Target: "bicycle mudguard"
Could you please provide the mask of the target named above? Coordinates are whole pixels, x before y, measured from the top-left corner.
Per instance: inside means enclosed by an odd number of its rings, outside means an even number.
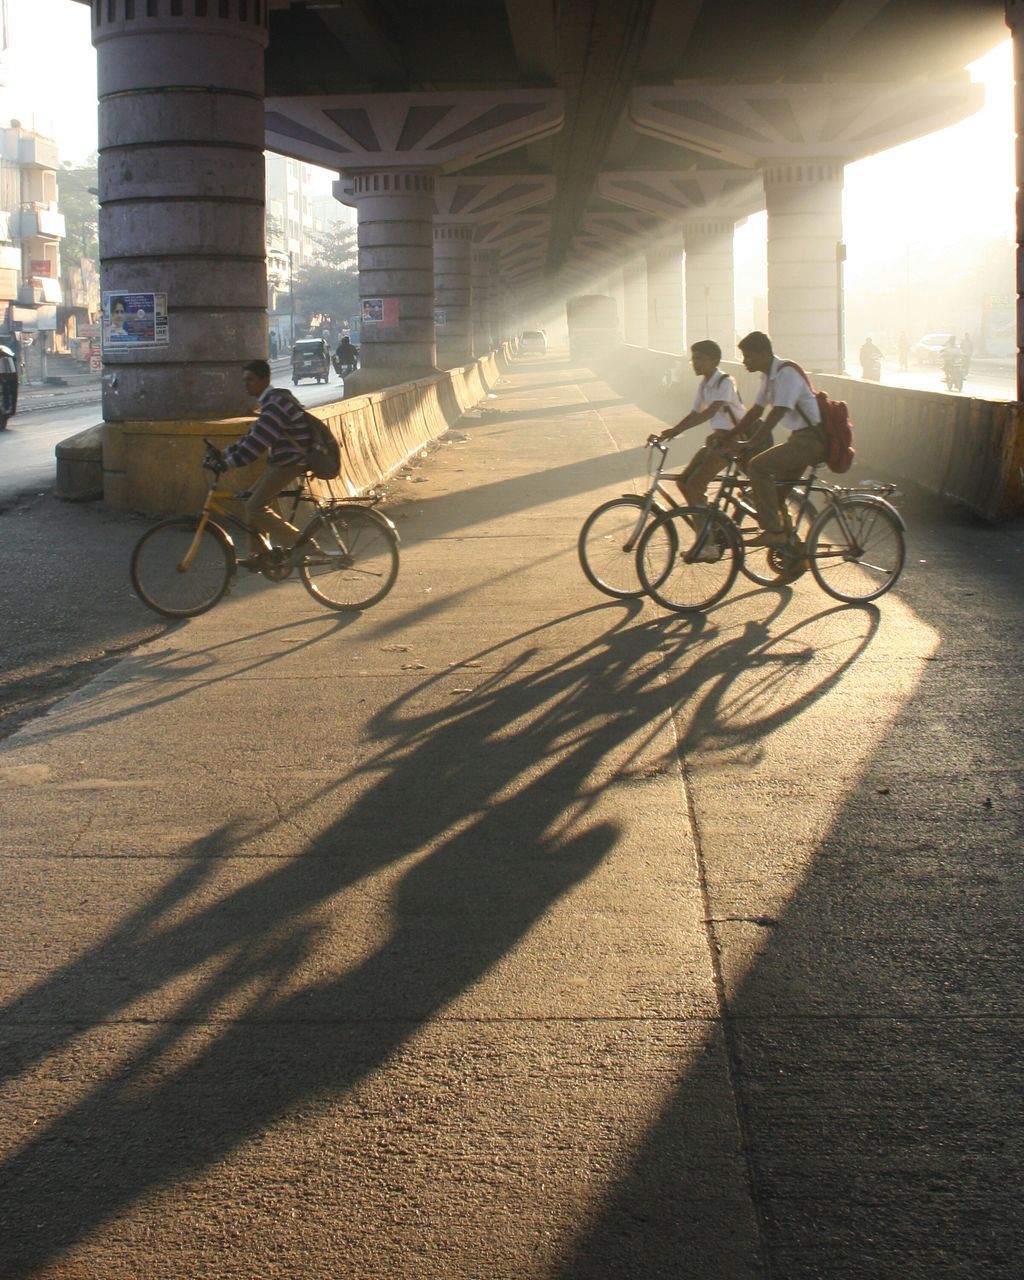
[[[846,497],[851,500],[855,499],[859,503],[866,503],[887,510],[896,520],[903,532],[908,532],[908,527],[900,511],[889,502],[877,495],[852,491]],[[836,499],[837,505],[842,505],[842,499]],[[827,504],[822,510],[828,511]]]
[[[397,543],[400,544],[401,540],[399,532],[394,522],[373,507],[355,503],[349,503],[341,502],[330,510],[335,513],[346,509],[357,510],[371,517],[384,526],[392,533]]]
[[[208,516],[204,526],[209,529],[234,553],[235,543],[233,537],[224,527]],[[176,519],[191,520],[197,528],[202,517],[201,514],[191,513],[170,519]]]

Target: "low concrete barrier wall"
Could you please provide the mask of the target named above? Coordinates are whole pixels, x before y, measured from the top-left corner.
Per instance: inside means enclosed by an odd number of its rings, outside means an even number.
[[[1024,406],[1018,403],[993,402],[960,395],[896,388],[835,375],[811,373],[813,384],[834,399],[847,401],[853,420],[857,458],[851,477],[912,481],[933,492],[958,500],[987,520],[996,521],[1024,515]],[[676,354],[626,346],[608,367],[609,381],[618,382],[647,407],[667,418],[681,418],[689,409],[697,383],[687,360]],[[735,362],[723,361],[721,367],[735,376],[745,403],[752,404],[760,379]],[[666,390],[661,380],[682,362],[682,381]]]
[[[471,407],[481,401],[498,378],[505,351],[433,377],[310,409],[328,425],[342,446],[342,472],[336,481],[314,482],[319,492],[339,497],[360,493],[385,479],[426,444],[442,435]],[[110,507],[159,515],[197,510],[206,495],[206,480],[200,466],[206,437],[221,447],[240,437],[251,424],[251,418],[196,421],[127,421],[102,424],[103,499]],[[262,460],[231,474],[240,489],[254,482],[265,465]],[[60,449],[58,445],[58,494],[62,489]]]

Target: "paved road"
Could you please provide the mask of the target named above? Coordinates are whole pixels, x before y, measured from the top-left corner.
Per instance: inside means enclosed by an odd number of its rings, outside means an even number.
[[[1,973],[0,1273],[7,1277],[302,1278],[583,1280],[1017,1277],[1021,1252],[1021,778],[1022,525],[988,529],[952,508],[911,502],[912,558],[898,590],[872,608],[839,608],[805,580],[779,592],[740,587],[708,616],[690,620],[597,596],[578,572],[573,545],[583,515],[643,472],[639,442],[657,423],[592,374],[552,359],[517,363],[494,399],[393,487],[389,507],[404,535],[402,570],[393,594],[362,618],[324,613],[295,585],[248,580],[214,613],[178,628],[155,625],[126,593],[123,554],[137,529],[92,507],[63,507],[59,525],[44,499],[0,517],[10,561],[21,566],[30,598],[102,600],[109,641],[154,626],[150,634],[0,745]],[[83,562],[108,566],[103,577],[80,581]]]
[[[998,401],[1012,400],[1016,398],[1016,375],[1009,362],[979,361],[974,362],[961,394],[965,396]],[[941,368],[929,366],[915,366],[902,373],[898,368],[883,364],[881,382],[886,385],[948,394]],[[849,367],[852,372],[859,367],[852,363]]]

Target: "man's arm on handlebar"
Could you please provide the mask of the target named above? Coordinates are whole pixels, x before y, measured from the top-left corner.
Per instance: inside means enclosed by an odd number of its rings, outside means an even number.
[[[674,427],[668,428],[659,435],[658,440],[667,441],[692,427],[708,421],[723,406],[724,402],[718,401],[701,411],[693,411],[687,415]]]

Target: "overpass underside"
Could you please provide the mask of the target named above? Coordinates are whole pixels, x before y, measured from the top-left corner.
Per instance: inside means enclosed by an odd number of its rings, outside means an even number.
[[[236,378],[240,362],[267,351],[262,151],[268,149],[337,171],[336,198],[356,209],[363,366],[352,388],[367,391],[466,363],[581,292],[616,296],[626,343],[673,352],[710,333],[729,352],[736,338],[732,238],[738,222],[767,211],[768,327],[777,349],[819,373],[842,372],[842,189],[845,164],[961,120],[982,102],[963,67],[1003,39],[1018,10],[997,0],[856,0],[781,8],[769,18],[747,0],[483,0],[471,6],[392,0],[268,0],[99,0],[91,7],[99,74],[101,280],[105,294],[166,293],[170,316],[166,344],[105,346],[104,420],[226,417],[248,410]]]

